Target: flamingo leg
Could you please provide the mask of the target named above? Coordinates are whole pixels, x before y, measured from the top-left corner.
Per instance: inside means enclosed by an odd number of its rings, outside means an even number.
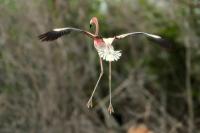
[[[109,95],[110,101],[108,109],[108,111],[110,114],[114,112],[114,111],[111,100],[112,97],[111,92],[112,94],[111,89],[111,69],[112,71],[111,66],[111,60],[109,63]]]
[[[100,58],[100,63],[101,71],[98,79],[92,93],[87,103],[87,107],[89,108],[93,106],[92,100],[97,87],[101,78],[103,74],[103,65],[101,57]]]

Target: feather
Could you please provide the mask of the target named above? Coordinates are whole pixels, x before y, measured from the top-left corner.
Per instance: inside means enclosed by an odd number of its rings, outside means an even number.
[[[115,39],[122,39],[129,36],[143,35],[147,37],[149,40],[161,45],[163,47],[167,48],[171,48],[171,44],[168,40],[164,39],[160,36],[154,34],[150,34],[145,32],[130,32],[132,33],[128,33],[115,36]]]
[[[88,36],[92,38],[95,36],[94,34],[90,33],[90,32],[75,28],[69,27],[65,27],[67,28],[60,28],[54,29],[45,33],[42,34],[37,37],[42,41],[51,41],[55,40],[64,35],[66,35],[72,32],[78,32],[83,33]]]

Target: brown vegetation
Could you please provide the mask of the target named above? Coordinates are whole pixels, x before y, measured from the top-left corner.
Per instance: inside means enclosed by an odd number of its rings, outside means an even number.
[[[200,33],[199,22],[200,15],[198,6],[194,7],[185,0],[172,1],[161,1],[154,3],[143,0],[115,0],[117,1],[101,0],[96,1],[90,0],[19,0],[0,0],[0,7],[0,93],[0,133],[108,133],[118,133],[125,132],[129,129],[129,125],[135,125],[136,121],[142,119],[149,128],[156,133],[197,133],[200,129],[200,90],[199,85],[200,81],[199,38]],[[55,27],[72,26],[85,29],[89,29],[89,21],[92,16],[97,16],[100,20],[101,35],[105,36],[112,35],[129,31],[144,31],[158,34],[167,38],[173,43],[173,50],[169,51],[165,50],[143,38],[129,38],[114,44],[117,49],[122,49],[122,58],[117,62],[113,63],[112,68],[113,105],[115,109],[115,113],[110,116],[107,111],[108,101],[108,64],[104,62],[105,73],[95,95],[94,109],[89,109],[85,106],[99,74],[98,57],[91,40],[81,35],[72,34],[54,42],[48,43],[41,43],[36,36]],[[198,2],[191,0],[192,5],[198,5]]]

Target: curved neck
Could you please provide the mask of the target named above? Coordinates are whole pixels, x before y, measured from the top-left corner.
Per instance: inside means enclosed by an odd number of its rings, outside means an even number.
[[[94,21],[95,25],[95,29],[96,27],[95,31],[95,35],[97,35],[98,37],[99,31],[99,26],[97,18],[95,22]]]

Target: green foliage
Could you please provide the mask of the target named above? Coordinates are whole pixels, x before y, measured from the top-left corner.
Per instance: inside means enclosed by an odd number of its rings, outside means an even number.
[[[0,0],[0,4],[7,7],[8,8],[13,11],[16,11],[17,9],[17,5],[16,7],[17,3],[16,5],[16,0]]]

